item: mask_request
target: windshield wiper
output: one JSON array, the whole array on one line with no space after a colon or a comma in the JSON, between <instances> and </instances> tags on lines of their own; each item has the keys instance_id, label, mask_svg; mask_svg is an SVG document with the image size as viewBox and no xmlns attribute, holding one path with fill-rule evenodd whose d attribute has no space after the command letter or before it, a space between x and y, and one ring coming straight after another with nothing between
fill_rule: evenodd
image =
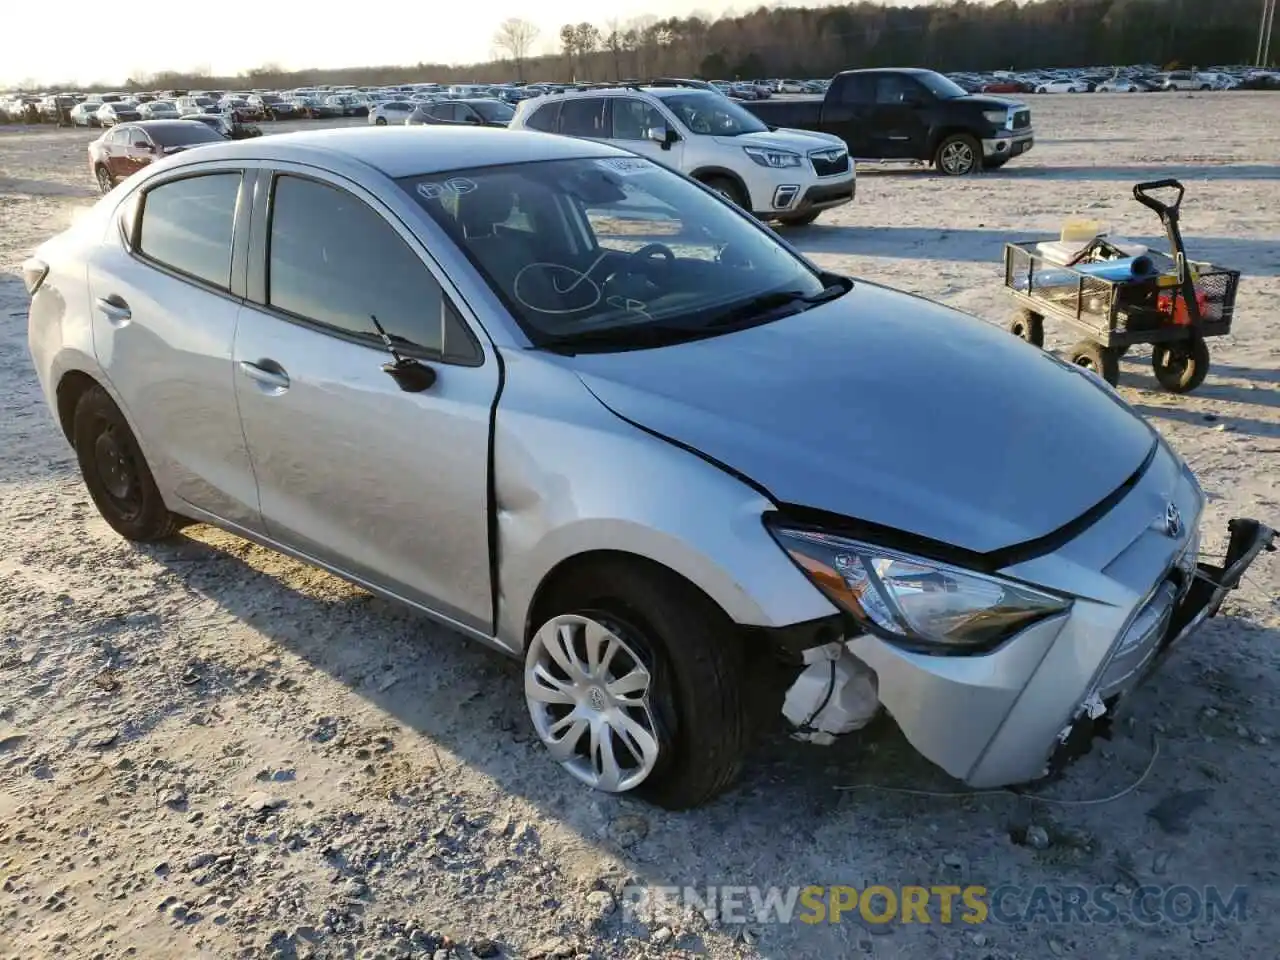
<instances>
[{"instance_id":1,"label":"windshield wiper","mask_svg":"<svg viewBox=\"0 0 1280 960\"><path fill-rule=\"evenodd\" d=\"M810 307L836 299L846 293L851 287L847 280L828 285L816 294L806 295L799 291L775 291L763 294L735 306L711 318L705 326L709 328L722 328L739 324L751 325L771 319L774 312L783 308L794 307L794 312L799 312Z\"/></svg>"},{"instance_id":2,"label":"windshield wiper","mask_svg":"<svg viewBox=\"0 0 1280 960\"><path fill-rule=\"evenodd\" d=\"M562 353L594 352L605 352L612 350L643 349L669 345L699 338L703 335L699 328L650 323L640 324L628 324L577 333L553 334L539 334L536 347Z\"/></svg>"}]
</instances>

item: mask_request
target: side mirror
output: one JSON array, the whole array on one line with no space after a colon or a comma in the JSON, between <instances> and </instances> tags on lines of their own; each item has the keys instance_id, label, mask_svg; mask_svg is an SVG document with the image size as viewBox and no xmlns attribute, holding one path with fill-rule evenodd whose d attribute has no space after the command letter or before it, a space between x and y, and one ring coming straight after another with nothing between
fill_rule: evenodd
<instances>
[{"instance_id":1,"label":"side mirror","mask_svg":"<svg viewBox=\"0 0 1280 960\"><path fill-rule=\"evenodd\" d=\"M154 152L154 146L150 142L138 140L133 143L133 148L149 152Z\"/></svg>"}]
</instances>

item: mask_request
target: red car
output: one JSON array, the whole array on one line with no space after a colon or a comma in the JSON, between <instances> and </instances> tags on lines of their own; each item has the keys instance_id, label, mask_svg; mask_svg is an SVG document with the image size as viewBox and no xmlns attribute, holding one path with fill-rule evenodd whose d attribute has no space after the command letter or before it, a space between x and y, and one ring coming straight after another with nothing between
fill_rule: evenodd
<instances>
[{"instance_id":1,"label":"red car","mask_svg":"<svg viewBox=\"0 0 1280 960\"><path fill-rule=\"evenodd\" d=\"M117 183L158 159L203 144L225 142L225 137L201 123L180 120L158 120L119 124L107 130L87 147L91 172L103 193L109 192Z\"/></svg>"}]
</instances>

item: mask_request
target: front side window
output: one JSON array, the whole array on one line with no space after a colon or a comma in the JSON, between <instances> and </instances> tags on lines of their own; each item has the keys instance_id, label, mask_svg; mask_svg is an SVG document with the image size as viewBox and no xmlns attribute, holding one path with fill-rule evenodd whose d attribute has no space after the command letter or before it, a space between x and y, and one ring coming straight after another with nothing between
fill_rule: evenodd
<instances>
[{"instance_id":1,"label":"front side window","mask_svg":"<svg viewBox=\"0 0 1280 960\"><path fill-rule=\"evenodd\" d=\"M240 172L201 175L164 183L147 191L143 201L138 248L143 255L157 262L222 289L229 287L235 214L241 179Z\"/></svg>"},{"instance_id":2,"label":"front side window","mask_svg":"<svg viewBox=\"0 0 1280 960\"><path fill-rule=\"evenodd\" d=\"M434 352L442 351L442 290L418 256L377 211L347 191L312 180L286 175L277 176L273 193L268 261L268 303L279 310L376 343L379 339L373 317L395 342Z\"/></svg>"},{"instance_id":3,"label":"front side window","mask_svg":"<svg viewBox=\"0 0 1280 960\"><path fill-rule=\"evenodd\" d=\"M509 122L514 115L514 110L509 105L497 100L492 101L481 101L471 104L471 108L487 122Z\"/></svg>"},{"instance_id":4,"label":"front side window","mask_svg":"<svg viewBox=\"0 0 1280 960\"><path fill-rule=\"evenodd\" d=\"M662 113L650 104L638 99L628 97L616 100L613 109L613 135L614 139L639 140L647 139L649 130L655 128L664 129L669 125Z\"/></svg>"},{"instance_id":5,"label":"front side window","mask_svg":"<svg viewBox=\"0 0 1280 960\"><path fill-rule=\"evenodd\" d=\"M537 162L454 171L397 180L455 242L504 303L535 345L550 346L606 342L634 346L661 337L693 340L776 318L778 308L805 309L829 294L823 278L745 216L666 168L634 155Z\"/></svg>"},{"instance_id":6,"label":"front side window","mask_svg":"<svg viewBox=\"0 0 1280 960\"><path fill-rule=\"evenodd\" d=\"M749 133L767 132L768 128L762 121L733 101L710 91L695 91L662 97L663 102L693 134L723 136L736 136Z\"/></svg>"}]
</instances>

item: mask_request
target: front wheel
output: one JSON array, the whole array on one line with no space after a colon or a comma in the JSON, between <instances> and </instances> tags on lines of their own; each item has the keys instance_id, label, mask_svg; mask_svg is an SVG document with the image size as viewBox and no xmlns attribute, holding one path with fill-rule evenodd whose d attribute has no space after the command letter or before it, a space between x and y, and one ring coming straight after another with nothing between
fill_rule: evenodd
<instances>
[{"instance_id":1,"label":"front wheel","mask_svg":"<svg viewBox=\"0 0 1280 960\"><path fill-rule=\"evenodd\" d=\"M1117 352L1091 340L1083 340L1074 345L1069 352L1069 359L1071 363L1092 371L1113 387L1118 384L1119 374L1119 359Z\"/></svg>"},{"instance_id":2,"label":"front wheel","mask_svg":"<svg viewBox=\"0 0 1280 960\"><path fill-rule=\"evenodd\" d=\"M100 190L104 195L110 192L115 185L114 179L106 167L107 166L99 164L95 172L97 182Z\"/></svg>"},{"instance_id":3,"label":"front wheel","mask_svg":"<svg viewBox=\"0 0 1280 960\"><path fill-rule=\"evenodd\" d=\"M76 404L73 421L74 448L85 485L103 518L121 536L134 541L152 541L164 539L175 533L180 524L179 518L167 509L136 439L123 415L106 391L99 386L92 386L83 393Z\"/></svg>"},{"instance_id":4,"label":"front wheel","mask_svg":"<svg viewBox=\"0 0 1280 960\"><path fill-rule=\"evenodd\" d=\"M749 201L744 194L743 190L732 180L725 177L711 177L701 182L719 195L745 210L749 210Z\"/></svg>"},{"instance_id":5,"label":"front wheel","mask_svg":"<svg viewBox=\"0 0 1280 960\"><path fill-rule=\"evenodd\" d=\"M375 119L375 125L383 126L387 125L387 120L383 117L379 117Z\"/></svg>"},{"instance_id":6,"label":"front wheel","mask_svg":"<svg viewBox=\"0 0 1280 960\"><path fill-rule=\"evenodd\" d=\"M971 174L981 165L981 147L975 138L967 134L952 134L944 139L938 146L934 158L935 167L943 174L949 176L963 176Z\"/></svg>"},{"instance_id":7,"label":"front wheel","mask_svg":"<svg viewBox=\"0 0 1280 960\"><path fill-rule=\"evenodd\" d=\"M805 213L779 217L778 220L779 224L789 227L800 227L807 226L815 222L820 215L821 211L809 211Z\"/></svg>"},{"instance_id":8,"label":"front wheel","mask_svg":"<svg viewBox=\"0 0 1280 960\"><path fill-rule=\"evenodd\" d=\"M531 639L525 657L524 682L526 702L536 734L554 758L574 778L595 789L615 793L630 792L669 809L695 808L728 788L736 778L746 751L748 724L744 700L743 651L731 621L709 598L679 577L648 561L604 560L583 568L558 586L538 607L545 618Z\"/></svg>"},{"instance_id":9,"label":"front wheel","mask_svg":"<svg viewBox=\"0 0 1280 960\"><path fill-rule=\"evenodd\" d=\"M1203 383L1210 365L1210 353L1204 338L1199 336L1193 336L1186 340L1157 344L1153 348L1152 363L1153 371L1162 388L1175 393L1185 393L1193 390Z\"/></svg>"},{"instance_id":10,"label":"front wheel","mask_svg":"<svg viewBox=\"0 0 1280 960\"><path fill-rule=\"evenodd\" d=\"M1022 309L1017 312L1011 320L1008 327L1009 331L1021 339L1037 347L1044 347L1043 315L1027 309Z\"/></svg>"}]
</instances>

